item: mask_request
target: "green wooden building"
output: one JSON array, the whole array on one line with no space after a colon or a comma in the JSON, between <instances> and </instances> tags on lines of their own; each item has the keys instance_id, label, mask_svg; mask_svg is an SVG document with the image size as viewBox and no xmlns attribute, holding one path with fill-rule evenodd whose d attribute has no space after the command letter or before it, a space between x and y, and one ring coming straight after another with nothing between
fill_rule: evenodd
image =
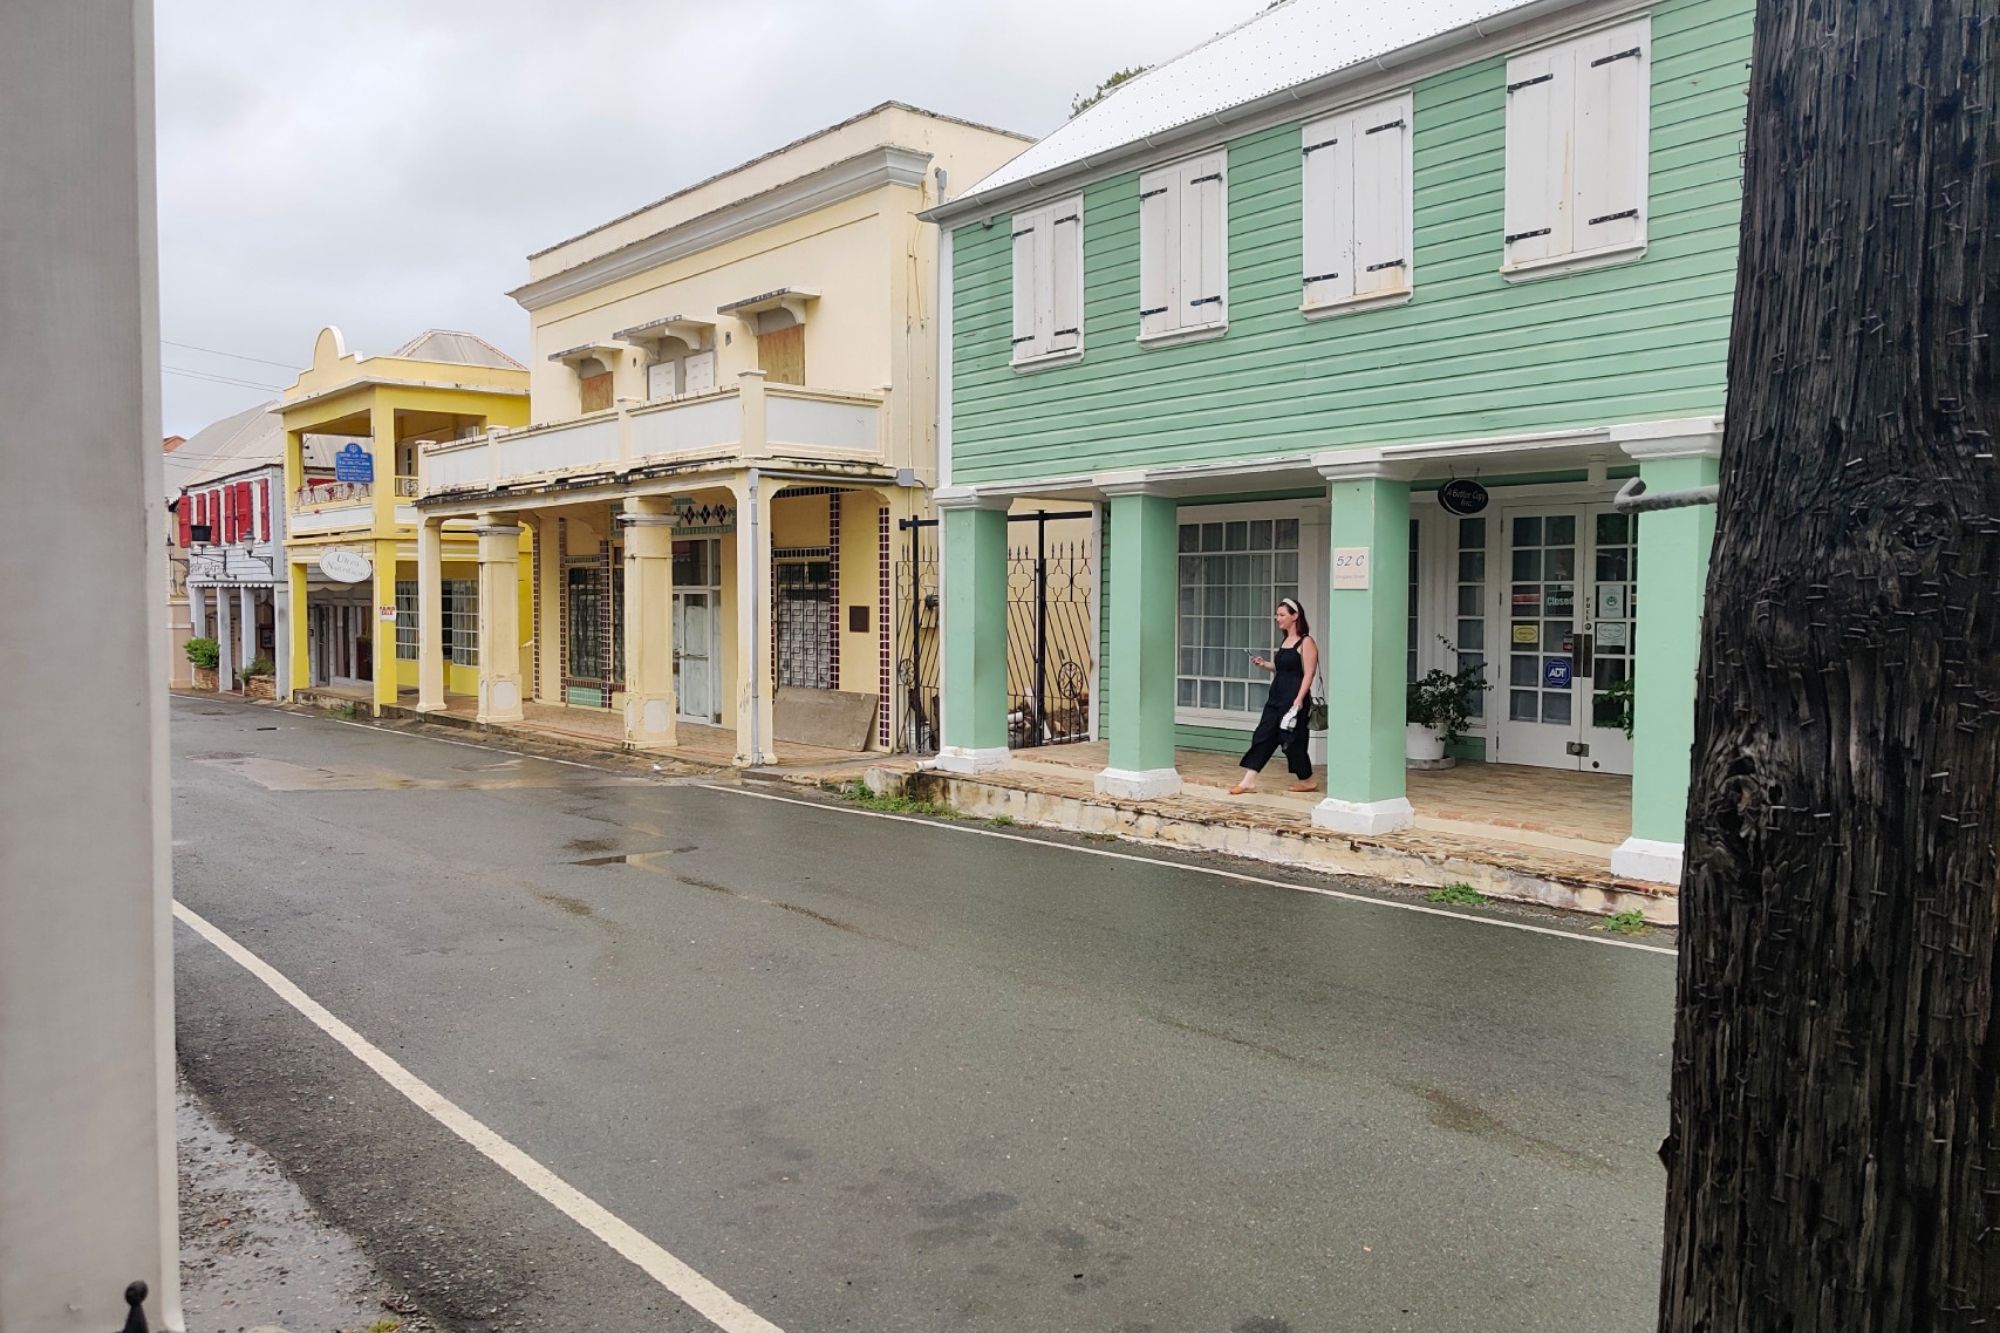
<instances>
[{"instance_id":1,"label":"green wooden building","mask_svg":"<svg viewBox=\"0 0 2000 1333\"><path fill-rule=\"evenodd\" d=\"M1405 792L1405 683L1424 671L1480 666L1489 682L1462 757L1633 775L1633 835L1612 866L1633 879L1678 880L1701 601L1714 512L1705 506L1630 516L1610 503L1628 476L1665 491L1715 480L1734 280L1753 1L1447 0L1362 14L1341 0L1290 0L1131 82L930 215L941 223L945 357L940 413L946 649L942 767L975 772L1005 759L1005 509L1019 498L1100 504L1105 561L1096 726L1111 752L1099 789L1127 796L1175 791L1175 747L1241 748L1256 718L1268 679L1248 659L1269 646L1275 600L1298 596L1323 647L1330 698L1321 824L1352 832L1392 831L1412 818Z\"/></svg>"}]
</instances>

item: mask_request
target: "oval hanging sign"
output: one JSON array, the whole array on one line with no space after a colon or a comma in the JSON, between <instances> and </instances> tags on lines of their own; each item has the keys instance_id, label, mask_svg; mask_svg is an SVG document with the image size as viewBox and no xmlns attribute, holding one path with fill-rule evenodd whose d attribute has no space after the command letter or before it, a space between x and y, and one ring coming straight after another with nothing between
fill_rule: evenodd
<instances>
[{"instance_id":1,"label":"oval hanging sign","mask_svg":"<svg viewBox=\"0 0 2000 1333\"><path fill-rule=\"evenodd\" d=\"M1453 479L1441 486L1438 493L1440 506L1451 514L1462 516L1472 516L1481 513L1487 506L1489 498L1487 490L1473 479Z\"/></svg>"},{"instance_id":2,"label":"oval hanging sign","mask_svg":"<svg viewBox=\"0 0 2000 1333\"><path fill-rule=\"evenodd\" d=\"M336 548L325 552L319 557L318 567L326 577L336 582L347 583L361 582L370 578L372 574L372 563L366 555L350 549Z\"/></svg>"}]
</instances>

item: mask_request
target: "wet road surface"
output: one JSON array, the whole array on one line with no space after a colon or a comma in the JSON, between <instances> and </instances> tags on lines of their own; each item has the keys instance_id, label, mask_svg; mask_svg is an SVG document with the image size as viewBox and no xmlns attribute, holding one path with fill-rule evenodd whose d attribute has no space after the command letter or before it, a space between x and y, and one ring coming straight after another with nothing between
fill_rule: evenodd
<instances>
[{"instance_id":1,"label":"wet road surface","mask_svg":"<svg viewBox=\"0 0 2000 1333\"><path fill-rule=\"evenodd\" d=\"M459 1106L787 1333L921 1331L1645 1330L1657 1283L1672 957L1251 885L1188 868L769 800L703 783L665 784L265 708L177 698L173 704L175 894ZM178 1036L185 1074L229 1126L261 1146L431 1314L455 1329L710 1329L707 1321L426 1115L214 946L177 925Z\"/></svg>"}]
</instances>

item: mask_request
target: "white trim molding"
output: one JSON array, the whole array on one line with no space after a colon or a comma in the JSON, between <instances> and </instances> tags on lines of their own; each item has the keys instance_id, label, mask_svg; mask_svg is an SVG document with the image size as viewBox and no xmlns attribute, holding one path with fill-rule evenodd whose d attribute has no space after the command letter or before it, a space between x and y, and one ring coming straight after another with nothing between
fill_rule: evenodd
<instances>
[{"instance_id":1,"label":"white trim molding","mask_svg":"<svg viewBox=\"0 0 2000 1333\"><path fill-rule=\"evenodd\" d=\"M934 506L940 510L994 510L1005 511L1012 507L1013 498L1012 494L983 490L969 486L943 486L934 491L932 497Z\"/></svg>"},{"instance_id":2,"label":"white trim molding","mask_svg":"<svg viewBox=\"0 0 2000 1333\"><path fill-rule=\"evenodd\" d=\"M1616 425L1610 429L1610 440L1628 457L1640 461L1720 456L1725 419L1718 415Z\"/></svg>"},{"instance_id":3,"label":"white trim molding","mask_svg":"<svg viewBox=\"0 0 2000 1333\"><path fill-rule=\"evenodd\" d=\"M1370 802L1352 802L1328 796L1315 806L1312 813L1312 821L1315 826L1342 833L1367 835L1393 832L1410 826L1414 819L1413 809L1408 799L1402 797Z\"/></svg>"},{"instance_id":4,"label":"white trim molding","mask_svg":"<svg viewBox=\"0 0 2000 1333\"><path fill-rule=\"evenodd\" d=\"M939 771L959 775L971 776L1004 769L1010 761L1010 752L1006 746L980 748L946 745L941 747L934 761L934 767Z\"/></svg>"},{"instance_id":5,"label":"white trim molding","mask_svg":"<svg viewBox=\"0 0 2000 1333\"><path fill-rule=\"evenodd\" d=\"M670 262L869 192L886 185L920 187L926 182L931 153L894 145L881 145L741 200L737 200L517 288L507 293L525 309L534 311Z\"/></svg>"},{"instance_id":6,"label":"white trim molding","mask_svg":"<svg viewBox=\"0 0 2000 1333\"><path fill-rule=\"evenodd\" d=\"M1176 769L1170 767L1151 770L1130 770L1106 767L1094 776L1094 787L1099 794L1122 799L1140 800L1162 798L1178 794L1182 788L1182 781Z\"/></svg>"},{"instance_id":7,"label":"white trim molding","mask_svg":"<svg viewBox=\"0 0 2000 1333\"><path fill-rule=\"evenodd\" d=\"M1681 843L1629 837L1613 852L1610 861L1611 871L1619 878L1677 886L1681 881L1684 861L1684 847Z\"/></svg>"}]
</instances>

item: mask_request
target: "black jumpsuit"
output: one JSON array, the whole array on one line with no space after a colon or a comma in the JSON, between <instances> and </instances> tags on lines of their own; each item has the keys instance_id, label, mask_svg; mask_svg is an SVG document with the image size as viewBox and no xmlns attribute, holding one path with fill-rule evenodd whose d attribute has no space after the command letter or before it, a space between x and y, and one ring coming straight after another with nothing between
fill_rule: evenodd
<instances>
[{"instance_id":1,"label":"black jumpsuit","mask_svg":"<svg viewBox=\"0 0 2000 1333\"><path fill-rule=\"evenodd\" d=\"M1281 720L1298 699L1304 680L1304 665L1299 645L1278 648L1274 661L1274 672L1269 694L1249 747L1241 758L1241 766L1248 771L1261 772L1275 750L1284 747L1291 773L1301 781L1312 778L1314 770L1309 754L1310 729L1307 714L1310 700L1300 707L1299 715L1289 733L1280 729Z\"/></svg>"}]
</instances>

